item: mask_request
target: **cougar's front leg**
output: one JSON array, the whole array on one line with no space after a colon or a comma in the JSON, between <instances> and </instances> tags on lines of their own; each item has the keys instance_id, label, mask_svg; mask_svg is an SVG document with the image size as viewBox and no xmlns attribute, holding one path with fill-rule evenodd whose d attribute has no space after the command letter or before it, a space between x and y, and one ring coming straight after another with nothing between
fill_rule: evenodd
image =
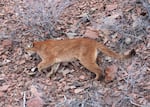
<instances>
[{"instance_id":1,"label":"cougar's front leg","mask_svg":"<svg viewBox=\"0 0 150 107\"><path fill-rule=\"evenodd\" d=\"M56 58L54 58L50 57L52 58L42 59L42 62L39 63L37 67L39 72L42 72L42 70L47 68L54 64L55 63L54 60Z\"/></svg>"}]
</instances>

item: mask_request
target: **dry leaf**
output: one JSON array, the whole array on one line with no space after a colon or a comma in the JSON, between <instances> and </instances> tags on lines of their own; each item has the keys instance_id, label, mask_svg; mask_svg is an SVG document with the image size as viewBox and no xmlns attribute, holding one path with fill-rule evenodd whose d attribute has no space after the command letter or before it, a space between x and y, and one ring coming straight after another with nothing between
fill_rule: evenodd
<instances>
[{"instance_id":1,"label":"dry leaf","mask_svg":"<svg viewBox=\"0 0 150 107\"><path fill-rule=\"evenodd\" d=\"M65 69L64 68L58 71L64 75L62 76L65 76L69 73L73 72L75 70Z\"/></svg>"},{"instance_id":2,"label":"dry leaf","mask_svg":"<svg viewBox=\"0 0 150 107\"><path fill-rule=\"evenodd\" d=\"M98 38L99 34L99 31L93 28L89 27L88 26L84 35L84 37L86 37L94 39Z\"/></svg>"},{"instance_id":3,"label":"dry leaf","mask_svg":"<svg viewBox=\"0 0 150 107\"><path fill-rule=\"evenodd\" d=\"M103 20L102 18L102 22L104 23L104 25L110 26L114 26L116 23L116 18L123 15L121 14L123 13L119 12L112 15L107 17L106 16Z\"/></svg>"},{"instance_id":4,"label":"dry leaf","mask_svg":"<svg viewBox=\"0 0 150 107\"><path fill-rule=\"evenodd\" d=\"M4 92L0 91L0 97L3 97L4 96Z\"/></svg>"},{"instance_id":5,"label":"dry leaf","mask_svg":"<svg viewBox=\"0 0 150 107\"><path fill-rule=\"evenodd\" d=\"M116 97L117 96L121 96L121 92L119 91L115 91L112 93L113 94L111 95Z\"/></svg>"},{"instance_id":6,"label":"dry leaf","mask_svg":"<svg viewBox=\"0 0 150 107\"><path fill-rule=\"evenodd\" d=\"M150 26L147 26L146 28L146 32L149 33L150 33Z\"/></svg>"},{"instance_id":7,"label":"dry leaf","mask_svg":"<svg viewBox=\"0 0 150 107\"><path fill-rule=\"evenodd\" d=\"M11 105L6 105L6 107L14 107Z\"/></svg>"},{"instance_id":8,"label":"dry leaf","mask_svg":"<svg viewBox=\"0 0 150 107\"><path fill-rule=\"evenodd\" d=\"M21 65L25 63L26 61L24 59L16 61L16 64Z\"/></svg>"},{"instance_id":9,"label":"dry leaf","mask_svg":"<svg viewBox=\"0 0 150 107\"><path fill-rule=\"evenodd\" d=\"M112 65L108 67L107 67L105 71L106 75L105 78L105 82L110 82L114 80L116 76L116 74L118 67L116 65Z\"/></svg>"},{"instance_id":10,"label":"dry leaf","mask_svg":"<svg viewBox=\"0 0 150 107\"><path fill-rule=\"evenodd\" d=\"M113 102L111 97L109 95L105 95L107 96L104 96L104 100L106 104L111 105L112 105Z\"/></svg>"},{"instance_id":11,"label":"dry leaf","mask_svg":"<svg viewBox=\"0 0 150 107\"><path fill-rule=\"evenodd\" d=\"M144 86L143 89L148 90L150 90L150 85L148 86Z\"/></svg>"},{"instance_id":12,"label":"dry leaf","mask_svg":"<svg viewBox=\"0 0 150 107\"><path fill-rule=\"evenodd\" d=\"M0 86L0 91L7 91L10 85L2 85L4 86Z\"/></svg>"},{"instance_id":13,"label":"dry leaf","mask_svg":"<svg viewBox=\"0 0 150 107\"><path fill-rule=\"evenodd\" d=\"M84 77L86 76L82 75L78 78L84 80L86 78Z\"/></svg>"},{"instance_id":14,"label":"dry leaf","mask_svg":"<svg viewBox=\"0 0 150 107\"><path fill-rule=\"evenodd\" d=\"M127 37L125 40L125 42L128 46L130 44L132 40L130 39L132 38Z\"/></svg>"},{"instance_id":15,"label":"dry leaf","mask_svg":"<svg viewBox=\"0 0 150 107\"><path fill-rule=\"evenodd\" d=\"M81 92L85 89L80 88L76 89L75 88L74 93L76 93L76 94Z\"/></svg>"},{"instance_id":16,"label":"dry leaf","mask_svg":"<svg viewBox=\"0 0 150 107\"><path fill-rule=\"evenodd\" d=\"M106 5L106 10L111 11L117 8L119 6L116 4L112 4L110 5Z\"/></svg>"},{"instance_id":17,"label":"dry leaf","mask_svg":"<svg viewBox=\"0 0 150 107\"><path fill-rule=\"evenodd\" d=\"M44 101L39 97L34 97L36 98L31 98L31 99L27 101L27 107L43 107L44 103Z\"/></svg>"},{"instance_id":18,"label":"dry leaf","mask_svg":"<svg viewBox=\"0 0 150 107\"><path fill-rule=\"evenodd\" d=\"M66 34L69 39L73 39L76 35L77 37L77 33L69 32L67 33Z\"/></svg>"},{"instance_id":19,"label":"dry leaf","mask_svg":"<svg viewBox=\"0 0 150 107\"><path fill-rule=\"evenodd\" d=\"M43 96L42 95L42 93L40 91L39 93L36 87L37 86L32 85L30 91L31 89L31 92L34 96L39 97Z\"/></svg>"},{"instance_id":20,"label":"dry leaf","mask_svg":"<svg viewBox=\"0 0 150 107\"><path fill-rule=\"evenodd\" d=\"M11 46L12 45L12 41L7 39L5 40L3 40L2 45L3 48L7 46Z\"/></svg>"},{"instance_id":21,"label":"dry leaf","mask_svg":"<svg viewBox=\"0 0 150 107\"><path fill-rule=\"evenodd\" d=\"M129 4L130 5L125 6L124 9L127 13L128 12L132 10L133 8L134 10L134 6L133 6Z\"/></svg>"}]
</instances>

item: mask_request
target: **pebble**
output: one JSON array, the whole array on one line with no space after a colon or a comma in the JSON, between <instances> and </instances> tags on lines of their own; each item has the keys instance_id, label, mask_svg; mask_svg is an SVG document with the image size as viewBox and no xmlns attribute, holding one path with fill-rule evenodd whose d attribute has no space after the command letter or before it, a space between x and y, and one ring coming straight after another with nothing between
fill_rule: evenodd
<instances>
[{"instance_id":1,"label":"pebble","mask_svg":"<svg viewBox=\"0 0 150 107\"><path fill-rule=\"evenodd\" d=\"M35 72L37 68L35 67L34 67L30 70L33 72Z\"/></svg>"},{"instance_id":2,"label":"pebble","mask_svg":"<svg viewBox=\"0 0 150 107\"><path fill-rule=\"evenodd\" d=\"M86 76L82 75L78 78L84 80L86 78L84 77Z\"/></svg>"},{"instance_id":3,"label":"pebble","mask_svg":"<svg viewBox=\"0 0 150 107\"><path fill-rule=\"evenodd\" d=\"M12 45L12 41L7 39L2 41L2 46L3 48L7 46L11 46Z\"/></svg>"},{"instance_id":4,"label":"pebble","mask_svg":"<svg viewBox=\"0 0 150 107\"><path fill-rule=\"evenodd\" d=\"M146 32L149 33L150 33L150 26L147 26L146 28Z\"/></svg>"},{"instance_id":5,"label":"pebble","mask_svg":"<svg viewBox=\"0 0 150 107\"><path fill-rule=\"evenodd\" d=\"M0 91L0 97L3 97L4 96L4 92Z\"/></svg>"},{"instance_id":6,"label":"pebble","mask_svg":"<svg viewBox=\"0 0 150 107\"><path fill-rule=\"evenodd\" d=\"M131 43L131 38L127 37L125 40L125 42L127 45Z\"/></svg>"},{"instance_id":7,"label":"pebble","mask_svg":"<svg viewBox=\"0 0 150 107\"><path fill-rule=\"evenodd\" d=\"M85 89L80 88L76 89L75 88L74 93L76 93L76 94L81 92Z\"/></svg>"}]
</instances>

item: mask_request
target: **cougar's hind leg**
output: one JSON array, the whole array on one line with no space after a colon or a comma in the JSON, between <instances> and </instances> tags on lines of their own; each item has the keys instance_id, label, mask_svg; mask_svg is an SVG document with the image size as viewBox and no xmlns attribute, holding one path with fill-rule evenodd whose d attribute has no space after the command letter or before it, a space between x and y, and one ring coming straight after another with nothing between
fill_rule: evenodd
<instances>
[{"instance_id":1,"label":"cougar's hind leg","mask_svg":"<svg viewBox=\"0 0 150 107\"><path fill-rule=\"evenodd\" d=\"M38 67L39 72L42 72L42 70L47 68L54 64L54 62L55 58L48 58L46 59L42 59L42 61L38 64L37 68Z\"/></svg>"},{"instance_id":2,"label":"cougar's hind leg","mask_svg":"<svg viewBox=\"0 0 150 107\"><path fill-rule=\"evenodd\" d=\"M101 70L98 65L94 62L87 62L81 61L81 65L82 63L85 67L86 68L90 71L94 73L95 73L96 76L95 79L98 80L103 78L103 75Z\"/></svg>"},{"instance_id":3,"label":"cougar's hind leg","mask_svg":"<svg viewBox=\"0 0 150 107\"><path fill-rule=\"evenodd\" d=\"M84 55L79 59L81 64L85 66L84 67L88 69L90 71L94 73L95 73L96 77L95 78L96 80L103 79L103 77L104 77L102 72L100 68L96 62L97 54L98 53L93 53L98 51L94 50L92 51L94 52L86 52L88 53Z\"/></svg>"}]
</instances>

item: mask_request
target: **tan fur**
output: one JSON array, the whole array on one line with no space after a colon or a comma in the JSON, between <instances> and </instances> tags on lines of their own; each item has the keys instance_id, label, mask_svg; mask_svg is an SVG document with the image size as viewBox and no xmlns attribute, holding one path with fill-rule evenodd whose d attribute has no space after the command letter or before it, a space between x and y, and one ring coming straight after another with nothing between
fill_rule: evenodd
<instances>
[{"instance_id":1,"label":"tan fur","mask_svg":"<svg viewBox=\"0 0 150 107\"><path fill-rule=\"evenodd\" d=\"M38 65L38 70L41 71L46 68L56 63L62 62L71 61L75 59L78 59L82 65L88 69L90 71L96 74L96 75L95 79L97 80L101 78L103 76L100 67L97 65L96 60L98 52L98 50L111 57L113 57L117 59L125 59L131 57L134 53L135 55L135 51L133 50L127 55L121 55L115 52L114 52L102 44L97 42L94 40L86 38L77 38L75 39L57 40L48 40L44 41L36 42L33 43L33 47L27 48L27 51L33 51L37 53L41 58L42 60Z\"/></svg>"}]
</instances>

